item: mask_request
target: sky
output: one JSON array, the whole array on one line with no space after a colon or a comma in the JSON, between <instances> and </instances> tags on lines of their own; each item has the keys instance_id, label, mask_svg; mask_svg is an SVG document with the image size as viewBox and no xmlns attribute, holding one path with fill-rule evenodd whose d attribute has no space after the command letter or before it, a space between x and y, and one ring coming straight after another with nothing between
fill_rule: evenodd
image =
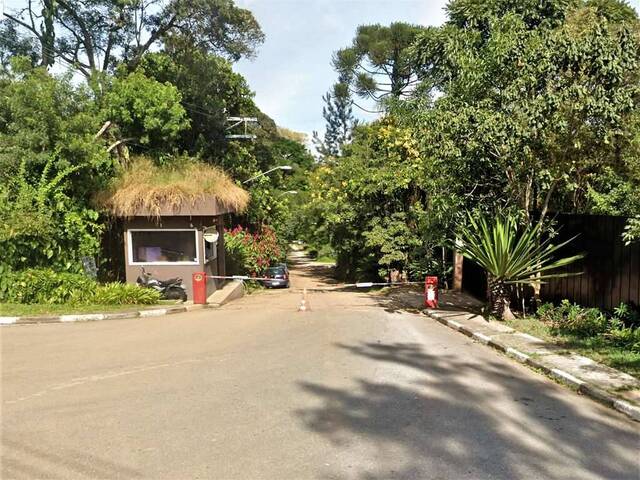
<instances>
[{"instance_id":1,"label":"sky","mask_svg":"<svg viewBox=\"0 0 640 480\"><path fill-rule=\"evenodd\" d=\"M237 4L252 11L264 31L266 38L254 60L241 60L234 69L244 75L255 94L258 107L281 126L310 135L315 130L323 133L325 124L322 114L323 101L322 97L336 81L336 75L331 66L332 52L350 45L359 25L380 23L386 26L396 20L423 25L438 25L444 22L446 0L236 0ZM359 112L354 106L354 112L366 120L373 116Z\"/></svg>"}]
</instances>

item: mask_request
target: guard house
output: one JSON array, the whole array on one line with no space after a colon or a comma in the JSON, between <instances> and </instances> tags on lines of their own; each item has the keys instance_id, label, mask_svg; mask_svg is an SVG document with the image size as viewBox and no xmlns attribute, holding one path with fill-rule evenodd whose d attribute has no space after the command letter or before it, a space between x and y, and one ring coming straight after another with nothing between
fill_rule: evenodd
<instances>
[{"instance_id":1,"label":"guard house","mask_svg":"<svg viewBox=\"0 0 640 480\"><path fill-rule=\"evenodd\" d=\"M126 282L135 283L143 268L157 278L163 280L181 276L187 289L188 299L192 298L191 276L195 272L204 272L208 275L225 275L225 256L223 226L223 215L234 211L222 205L213 197L209 196L191 205L185 205L178 209L160 208L159 217L152 217L149 212L139 211L137 215L125 220L125 234L124 238ZM208 295L212 294L219 282L208 280Z\"/></svg>"},{"instance_id":2,"label":"guard house","mask_svg":"<svg viewBox=\"0 0 640 480\"><path fill-rule=\"evenodd\" d=\"M224 215L244 210L249 200L249 194L234 182L223 172L215 167L194 161L178 170L157 166L147 159L139 159L126 169L112 186L99 197L98 202L115 216L123 219L125 274L127 283L135 283L143 268L161 281L176 277L182 278L189 299L193 299L192 274L196 272L204 272L208 275L226 275L223 227ZM207 282L208 295L214 292L222 282L211 280Z\"/></svg>"}]
</instances>

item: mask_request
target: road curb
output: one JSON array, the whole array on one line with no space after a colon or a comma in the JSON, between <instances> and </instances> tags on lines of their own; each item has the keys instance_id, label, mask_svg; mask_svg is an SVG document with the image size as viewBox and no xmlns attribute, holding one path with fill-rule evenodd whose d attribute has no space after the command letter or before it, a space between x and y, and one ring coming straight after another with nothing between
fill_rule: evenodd
<instances>
[{"instance_id":1,"label":"road curb","mask_svg":"<svg viewBox=\"0 0 640 480\"><path fill-rule=\"evenodd\" d=\"M126 312L104 313L78 314L71 314L55 316L24 316L20 317L14 316L0 316L0 326L21 325L26 325L58 323L90 322L108 320L114 320L136 318L145 318L162 316L193 311L208 308L216 308L217 305L193 305L150 309Z\"/></svg>"},{"instance_id":2,"label":"road curb","mask_svg":"<svg viewBox=\"0 0 640 480\"><path fill-rule=\"evenodd\" d=\"M449 320L427 310L423 310L423 314L440 323L500 352L522 364L538 370L580 394L611 408L625 415L631 419L640 422L640 407L631 404L610 393L563 370L546 365L535 357L527 354L500 342L481 332L476 331L469 327L453 320Z\"/></svg>"}]
</instances>

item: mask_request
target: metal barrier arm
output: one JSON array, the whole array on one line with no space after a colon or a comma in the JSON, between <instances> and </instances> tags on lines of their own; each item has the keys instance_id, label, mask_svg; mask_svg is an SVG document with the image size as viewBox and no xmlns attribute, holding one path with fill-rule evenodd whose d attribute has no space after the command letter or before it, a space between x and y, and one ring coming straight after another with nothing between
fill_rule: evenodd
<instances>
[{"instance_id":1,"label":"metal barrier arm","mask_svg":"<svg viewBox=\"0 0 640 480\"><path fill-rule=\"evenodd\" d=\"M207 275L207 278L219 279L240 280L244 281L251 280L257 281L272 280L280 280L278 279L263 277L254 277L239 275L227 276Z\"/></svg>"},{"instance_id":2,"label":"metal barrier arm","mask_svg":"<svg viewBox=\"0 0 640 480\"><path fill-rule=\"evenodd\" d=\"M360 282L349 284L338 285L334 287L330 287L331 289L348 288L369 288L379 286L409 285L414 284L422 285L425 282L419 281L415 281L413 282ZM255 281L264 281L281 280L267 277L252 277L244 275L223 276L215 275L207 275L207 278L237 280L248 281L246 280Z\"/></svg>"},{"instance_id":3,"label":"metal barrier arm","mask_svg":"<svg viewBox=\"0 0 640 480\"><path fill-rule=\"evenodd\" d=\"M387 286L396 286L419 285L423 286L424 282L420 281L414 281L410 282L360 282L349 284L345 284L328 287L307 287L307 290L312 291L338 291L343 289L362 288L367 288Z\"/></svg>"},{"instance_id":4,"label":"metal barrier arm","mask_svg":"<svg viewBox=\"0 0 640 480\"><path fill-rule=\"evenodd\" d=\"M359 282L351 284L344 284L339 287L346 288L370 288L376 286L387 286L402 285L406 285L417 284L421 285L425 282L420 281L416 282Z\"/></svg>"}]
</instances>

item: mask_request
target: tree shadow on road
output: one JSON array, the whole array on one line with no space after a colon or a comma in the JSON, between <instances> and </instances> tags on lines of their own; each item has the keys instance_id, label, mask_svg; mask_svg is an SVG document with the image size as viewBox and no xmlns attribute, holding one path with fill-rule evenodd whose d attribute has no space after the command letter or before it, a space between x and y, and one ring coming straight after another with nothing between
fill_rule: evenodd
<instances>
[{"instance_id":1,"label":"tree shadow on road","mask_svg":"<svg viewBox=\"0 0 640 480\"><path fill-rule=\"evenodd\" d=\"M419 375L418 383L396 382L378 383L370 379L354 378L354 388L336 388L316 383L300 382L300 388L320 401L320 407L299 410L297 414L306 427L346 450L364 451L377 460L359 467L357 478L372 480L416 478L500 478L504 479L527 478L582 478L576 467L589 471L595 478L620 479L638 479L638 460L633 452L640 439L634 426L613 420L609 421L580 410L572 404L572 392L559 392L558 387L518 376L517 372L496 361L481 364L463 360L457 355L432 355L420 344L395 343L391 344L364 343L355 345L336 345L339 349ZM355 478L344 470L328 472L327 478ZM506 398L514 403L507 409L497 410L496 400ZM397 456L388 456L391 451L400 453L400 464ZM480 375L482 386L474 385Z\"/></svg>"},{"instance_id":2,"label":"tree shadow on road","mask_svg":"<svg viewBox=\"0 0 640 480\"><path fill-rule=\"evenodd\" d=\"M410 286L397 286L381 292L373 293L372 296L380 306L388 312L392 313L402 311L416 311L425 309L423 290L421 286L412 285ZM438 310L443 311L461 313L474 313L478 315L482 314L484 303L465 293L449 291L440 291Z\"/></svg>"}]
</instances>

